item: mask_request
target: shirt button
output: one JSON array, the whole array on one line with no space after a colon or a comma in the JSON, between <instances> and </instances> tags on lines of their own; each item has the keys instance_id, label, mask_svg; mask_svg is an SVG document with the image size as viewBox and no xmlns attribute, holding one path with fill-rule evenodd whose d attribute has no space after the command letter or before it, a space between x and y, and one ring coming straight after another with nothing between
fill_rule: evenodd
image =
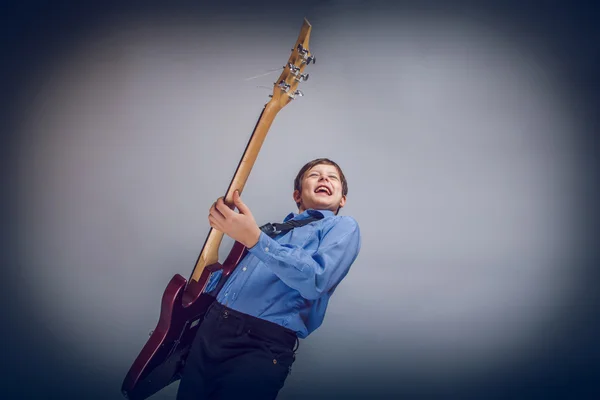
<instances>
[{"instance_id":1,"label":"shirt button","mask_svg":"<svg viewBox=\"0 0 600 400\"><path fill-rule=\"evenodd\" d=\"M265 250L265 252L268 252L269 251L269 247L266 247Z\"/></svg>"},{"instance_id":2,"label":"shirt button","mask_svg":"<svg viewBox=\"0 0 600 400\"><path fill-rule=\"evenodd\" d=\"M242 269L242 271L246 271L247 269L248 268L244 266Z\"/></svg>"}]
</instances>

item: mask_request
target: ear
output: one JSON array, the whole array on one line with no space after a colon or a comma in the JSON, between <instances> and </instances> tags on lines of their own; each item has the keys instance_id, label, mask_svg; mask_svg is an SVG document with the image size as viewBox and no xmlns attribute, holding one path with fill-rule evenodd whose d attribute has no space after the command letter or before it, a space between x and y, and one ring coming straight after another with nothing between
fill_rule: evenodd
<instances>
[{"instance_id":1,"label":"ear","mask_svg":"<svg viewBox=\"0 0 600 400\"><path fill-rule=\"evenodd\" d=\"M293 195L293 199L295 203L300 203L301 198L301 194L299 190L294 190Z\"/></svg>"},{"instance_id":2,"label":"ear","mask_svg":"<svg viewBox=\"0 0 600 400\"><path fill-rule=\"evenodd\" d=\"M340 208L344 207L344 206L346 202L346 197L347 196L343 195L340 202L339 206Z\"/></svg>"}]
</instances>

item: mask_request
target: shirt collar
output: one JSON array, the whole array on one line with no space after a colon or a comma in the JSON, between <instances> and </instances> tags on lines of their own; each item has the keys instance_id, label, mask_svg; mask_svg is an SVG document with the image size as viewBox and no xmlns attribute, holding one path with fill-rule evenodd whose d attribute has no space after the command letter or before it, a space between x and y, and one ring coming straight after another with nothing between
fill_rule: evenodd
<instances>
[{"instance_id":1,"label":"shirt collar","mask_svg":"<svg viewBox=\"0 0 600 400\"><path fill-rule=\"evenodd\" d=\"M333 211L329 210L319 210L309 209L299 214L297 214L292 212L285 217L284 222L286 222L292 219L299 220L305 219L311 216L318 217L323 217L323 218L335 215Z\"/></svg>"}]
</instances>

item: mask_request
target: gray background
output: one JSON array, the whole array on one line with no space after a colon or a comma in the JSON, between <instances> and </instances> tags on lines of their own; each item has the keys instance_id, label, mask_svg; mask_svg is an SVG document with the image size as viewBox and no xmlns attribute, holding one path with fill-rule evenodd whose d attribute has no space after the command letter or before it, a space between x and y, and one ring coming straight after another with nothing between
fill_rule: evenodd
<instances>
[{"instance_id":1,"label":"gray background","mask_svg":"<svg viewBox=\"0 0 600 400\"><path fill-rule=\"evenodd\" d=\"M340 163L349 182L348 202L341 214L354 216L361 226L363 247L359 257L333 297L322 327L303 342L281 399L402 394L497 393L502 390L565 390L564 374L571 371L578 388L587 390L587 363L595 361L597 349L582 347L595 328L597 303L587 285L596 278L587 227L592 218L581 211L595 195L586 156L591 109L573 78L577 72L563 55L558 38L512 14L472 7L420 7L357 2L314 2L302 9L249 6L124 9L110 8L70 17L71 25L61 25L58 10L45 32L59 32L46 41L38 37L19 49L26 72L14 70L14 99L6 102L9 118L5 164L9 181L6 289L12 337L8 359L15 389L49 398L120 398L120 383L157 321L160 297L169 279L178 272L188 278L208 231L207 214L211 203L225 191L279 71L248 80L284 65L305 15L313 25L310 47L318 62L309 67L310 79L299 88L306 94L283 109L272 126L242 196L259 223L279 221L294 208L291 183L300 167L311 158L328 157ZM174 399L176 383L153 398ZM232 244L227 239L220 250L223 258Z\"/></svg>"}]
</instances>

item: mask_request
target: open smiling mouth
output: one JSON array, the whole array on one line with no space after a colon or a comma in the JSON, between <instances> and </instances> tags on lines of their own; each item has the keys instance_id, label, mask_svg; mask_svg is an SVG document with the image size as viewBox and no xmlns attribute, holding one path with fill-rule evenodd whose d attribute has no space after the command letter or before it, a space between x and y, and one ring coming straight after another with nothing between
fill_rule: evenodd
<instances>
[{"instance_id":1,"label":"open smiling mouth","mask_svg":"<svg viewBox=\"0 0 600 400\"><path fill-rule=\"evenodd\" d=\"M321 194L329 196L331 195L331 191L327 187L323 186L320 186L316 188L315 191L316 194Z\"/></svg>"}]
</instances>

